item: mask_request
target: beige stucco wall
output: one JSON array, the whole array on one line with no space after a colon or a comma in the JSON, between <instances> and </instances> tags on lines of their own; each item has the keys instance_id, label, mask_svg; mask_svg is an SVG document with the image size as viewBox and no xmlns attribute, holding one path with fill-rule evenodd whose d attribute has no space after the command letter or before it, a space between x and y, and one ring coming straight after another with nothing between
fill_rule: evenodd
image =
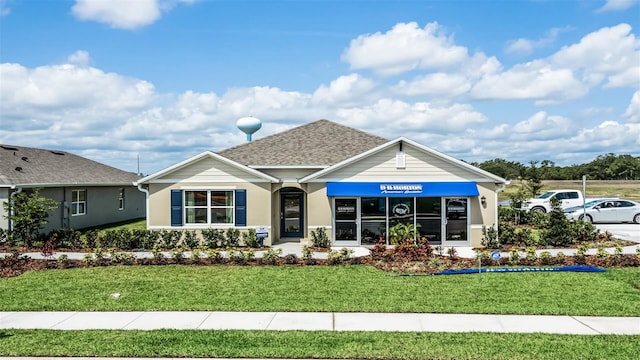
<instances>
[{"instance_id":1,"label":"beige stucco wall","mask_svg":"<svg viewBox=\"0 0 640 360\"><path fill-rule=\"evenodd\" d=\"M9 188L7 187L0 187L0 229L2 229L7 230L9 225L8 221L6 218L8 215L4 208L3 204L9 200Z\"/></svg>"},{"instance_id":2,"label":"beige stucco wall","mask_svg":"<svg viewBox=\"0 0 640 360\"><path fill-rule=\"evenodd\" d=\"M310 232L320 227L324 227L326 229L326 233L330 240L332 239L332 215L331 200L326 195L326 184L322 183L309 183L307 189L308 189L307 196L308 210L308 217L307 228L310 236Z\"/></svg>"},{"instance_id":3,"label":"beige stucco wall","mask_svg":"<svg viewBox=\"0 0 640 360\"><path fill-rule=\"evenodd\" d=\"M208 190L219 188L230 189L246 189L247 201L247 227L236 227L241 230L261 226L271 227L271 222L270 191L271 187L271 183L222 183L208 184L196 182L184 182L176 184L157 184L153 183L149 185L149 215L147 221L147 227L150 229L171 229L171 189L182 190L186 189L193 190L197 189ZM184 225L178 229L199 229L208 228L211 226L205 225ZM266 245L271 245L271 236L272 232L270 229L270 235L265 241Z\"/></svg>"}]
</instances>

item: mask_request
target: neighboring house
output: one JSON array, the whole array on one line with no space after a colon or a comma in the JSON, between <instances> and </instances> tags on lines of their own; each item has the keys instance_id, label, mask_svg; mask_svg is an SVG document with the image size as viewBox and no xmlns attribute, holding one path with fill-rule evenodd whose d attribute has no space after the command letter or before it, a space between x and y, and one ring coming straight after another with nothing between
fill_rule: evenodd
<instances>
[{"instance_id":1,"label":"neighboring house","mask_svg":"<svg viewBox=\"0 0 640 360\"><path fill-rule=\"evenodd\" d=\"M312 231L320 227L325 228L334 246L372 245L380 241L388 242L388 229L398 223L416 224L421 235L442 246L480 246L483 226L491 227L497 225L497 194L507 184L504 179L405 138L389 140L326 120L321 120L216 153L207 151L137 181L148 196L147 228L151 229L258 228L267 228L269 232L266 244L292 240L297 241L309 239Z\"/></svg>"},{"instance_id":2,"label":"neighboring house","mask_svg":"<svg viewBox=\"0 0 640 360\"><path fill-rule=\"evenodd\" d=\"M40 195L58 201L60 205L48 219L48 224L43 228L43 232L58 229L77 229L145 217L145 196L132 184L141 177L133 173L127 172L63 151L41 149L10 145L0 145L0 203L7 202L12 194L22 191L30 191L35 188L40 188ZM11 225L6 218L6 213L3 205L0 216L0 227L7 230Z\"/></svg>"}]
</instances>

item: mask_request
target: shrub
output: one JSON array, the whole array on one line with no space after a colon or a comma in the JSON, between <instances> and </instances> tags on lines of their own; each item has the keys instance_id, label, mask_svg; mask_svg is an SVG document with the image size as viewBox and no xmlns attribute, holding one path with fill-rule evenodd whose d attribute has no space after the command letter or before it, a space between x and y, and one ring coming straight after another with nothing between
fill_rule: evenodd
<instances>
[{"instance_id":1,"label":"shrub","mask_svg":"<svg viewBox=\"0 0 640 360\"><path fill-rule=\"evenodd\" d=\"M249 228L248 230L242 233L242 241L245 246L252 248L256 248L260 246L260 244L259 240L256 235L256 230L252 228Z\"/></svg>"},{"instance_id":2,"label":"shrub","mask_svg":"<svg viewBox=\"0 0 640 360\"><path fill-rule=\"evenodd\" d=\"M537 246L539 243L539 239L535 238L532 229L528 228L521 228L516 231L515 235L516 239L516 243L521 246Z\"/></svg>"},{"instance_id":3,"label":"shrub","mask_svg":"<svg viewBox=\"0 0 640 360\"><path fill-rule=\"evenodd\" d=\"M278 260L282 254L282 250L280 247L279 249L269 248L263 253L262 258L262 262L272 265L276 264Z\"/></svg>"},{"instance_id":4,"label":"shrub","mask_svg":"<svg viewBox=\"0 0 640 360\"><path fill-rule=\"evenodd\" d=\"M520 260L521 257L520 254L519 250L515 249L511 249L510 253L509 254L509 262L513 264L517 264Z\"/></svg>"},{"instance_id":5,"label":"shrub","mask_svg":"<svg viewBox=\"0 0 640 360\"><path fill-rule=\"evenodd\" d=\"M535 262L537 260L537 256L535 247L527 247L525 250L526 256L526 260L531 262Z\"/></svg>"},{"instance_id":6,"label":"shrub","mask_svg":"<svg viewBox=\"0 0 640 360\"><path fill-rule=\"evenodd\" d=\"M182 234L180 231L172 230L162 230L160 233L160 238L164 247L168 249L171 249L176 247L182 236Z\"/></svg>"},{"instance_id":7,"label":"shrub","mask_svg":"<svg viewBox=\"0 0 640 360\"><path fill-rule=\"evenodd\" d=\"M215 229L209 228L207 229L203 229L201 232L205 245L210 249L216 248L218 247L222 247L226 240L224 235L224 231L220 229Z\"/></svg>"},{"instance_id":8,"label":"shrub","mask_svg":"<svg viewBox=\"0 0 640 360\"><path fill-rule=\"evenodd\" d=\"M162 251L162 245L159 243L155 243L152 248L151 252L153 257L156 261L160 261L165 259L165 256L163 252Z\"/></svg>"},{"instance_id":9,"label":"shrub","mask_svg":"<svg viewBox=\"0 0 640 360\"><path fill-rule=\"evenodd\" d=\"M447 253L449 257L453 259L457 258L458 253L456 248L455 247L451 247L447 249Z\"/></svg>"},{"instance_id":10,"label":"shrub","mask_svg":"<svg viewBox=\"0 0 640 360\"><path fill-rule=\"evenodd\" d=\"M226 234L227 246L233 247L237 247L239 245L240 235L240 230L234 228L231 228L227 229Z\"/></svg>"},{"instance_id":11,"label":"shrub","mask_svg":"<svg viewBox=\"0 0 640 360\"><path fill-rule=\"evenodd\" d=\"M196 231L194 230L187 230L183 232L182 246L188 249L192 249L196 248L199 244Z\"/></svg>"},{"instance_id":12,"label":"shrub","mask_svg":"<svg viewBox=\"0 0 640 360\"><path fill-rule=\"evenodd\" d=\"M516 238L515 234L515 230L514 228L510 223L501 221L498 226L499 232L499 242L502 244L514 244ZM484 237L484 232L483 235Z\"/></svg>"},{"instance_id":13,"label":"shrub","mask_svg":"<svg viewBox=\"0 0 640 360\"><path fill-rule=\"evenodd\" d=\"M294 254L288 254L283 257L284 263L289 265L293 265L297 263L297 256Z\"/></svg>"},{"instance_id":14,"label":"shrub","mask_svg":"<svg viewBox=\"0 0 640 360\"><path fill-rule=\"evenodd\" d=\"M346 262L350 259L351 255L353 255L354 251L353 249L341 248L343 249L337 250L329 250L328 253L328 263L332 265L339 264Z\"/></svg>"},{"instance_id":15,"label":"shrub","mask_svg":"<svg viewBox=\"0 0 640 360\"><path fill-rule=\"evenodd\" d=\"M406 240L400 244L393 249L394 259L401 261L421 261L427 259L431 254L431 249L427 242L428 249L420 244L415 244L413 240Z\"/></svg>"},{"instance_id":16,"label":"shrub","mask_svg":"<svg viewBox=\"0 0 640 360\"><path fill-rule=\"evenodd\" d=\"M417 232L417 228L414 224L404 223L399 223L389 228L389 240L391 244L398 245L407 241L415 242Z\"/></svg>"},{"instance_id":17,"label":"shrub","mask_svg":"<svg viewBox=\"0 0 640 360\"><path fill-rule=\"evenodd\" d=\"M491 253L488 251L477 250L476 253L475 259L479 262L481 266L487 266L492 264Z\"/></svg>"},{"instance_id":18,"label":"shrub","mask_svg":"<svg viewBox=\"0 0 640 360\"><path fill-rule=\"evenodd\" d=\"M216 248L213 249L209 249L206 254L208 259L209 259L214 263L221 263L225 260L220 250Z\"/></svg>"},{"instance_id":19,"label":"shrub","mask_svg":"<svg viewBox=\"0 0 640 360\"><path fill-rule=\"evenodd\" d=\"M558 264L564 264L566 261L566 255L562 252L558 252L556 255L556 260Z\"/></svg>"},{"instance_id":20,"label":"shrub","mask_svg":"<svg viewBox=\"0 0 640 360\"><path fill-rule=\"evenodd\" d=\"M84 235L82 246L85 248L89 248L89 249L93 248L98 245L97 244L98 239L99 235L99 231L95 229L91 229L93 230L88 230Z\"/></svg>"},{"instance_id":21,"label":"shrub","mask_svg":"<svg viewBox=\"0 0 640 360\"><path fill-rule=\"evenodd\" d=\"M158 235L156 231L137 229L131 230L131 237L132 239L130 244L132 248L149 249L153 247L156 242Z\"/></svg>"},{"instance_id":22,"label":"shrub","mask_svg":"<svg viewBox=\"0 0 640 360\"><path fill-rule=\"evenodd\" d=\"M330 242L326 233L326 229L323 227L319 227L314 230L311 231L312 241L313 245L320 248L327 248L330 246Z\"/></svg>"},{"instance_id":23,"label":"shrub","mask_svg":"<svg viewBox=\"0 0 640 360\"><path fill-rule=\"evenodd\" d=\"M69 259L67 254L61 254L57 259L56 261L61 264L65 264L68 263Z\"/></svg>"},{"instance_id":24,"label":"shrub","mask_svg":"<svg viewBox=\"0 0 640 360\"><path fill-rule=\"evenodd\" d=\"M245 260L246 261L251 261L255 260L255 253L253 249L248 249L243 252Z\"/></svg>"},{"instance_id":25,"label":"shrub","mask_svg":"<svg viewBox=\"0 0 640 360\"><path fill-rule=\"evenodd\" d=\"M313 262L314 261L313 256L314 252L313 249L306 245L305 244L302 248L302 260L306 262L308 264Z\"/></svg>"},{"instance_id":26,"label":"shrub","mask_svg":"<svg viewBox=\"0 0 640 360\"><path fill-rule=\"evenodd\" d=\"M573 243L594 241L597 239L599 231L592 223L578 220L578 221L569 221L568 231L573 238Z\"/></svg>"},{"instance_id":27,"label":"shrub","mask_svg":"<svg viewBox=\"0 0 640 360\"><path fill-rule=\"evenodd\" d=\"M488 228L487 227L483 225L482 228L482 233L483 235L481 241L482 246L483 246L490 249L495 249L499 247L498 233L496 229L492 226Z\"/></svg>"},{"instance_id":28,"label":"shrub","mask_svg":"<svg viewBox=\"0 0 640 360\"><path fill-rule=\"evenodd\" d=\"M246 259L244 253L240 250L234 249L230 249L228 252L228 256L230 261L236 264L242 265L246 264Z\"/></svg>"},{"instance_id":29,"label":"shrub","mask_svg":"<svg viewBox=\"0 0 640 360\"><path fill-rule=\"evenodd\" d=\"M177 247L173 249L172 249L170 253L172 259L179 263L183 261L185 256L185 248L183 247Z\"/></svg>"},{"instance_id":30,"label":"shrub","mask_svg":"<svg viewBox=\"0 0 640 360\"><path fill-rule=\"evenodd\" d=\"M540 253L539 259L541 264L544 265L549 265L553 263L553 258L552 254L548 251L544 251Z\"/></svg>"},{"instance_id":31,"label":"shrub","mask_svg":"<svg viewBox=\"0 0 640 360\"><path fill-rule=\"evenodd\" d=\"M599 258L603 258L605 259L609 257L610 255L607 251L605 247L601 246L599 246L597 251L596 256Z\"/></svg>"},{"instance_id":32,"label":"shrub","mask_svg":"<svg viewBox=\"0 0 640 360\"><path fill-rule=\"evenodd\" d=\"M552 199L552 209L549 215L548 223L542 228L542 243L546 245L559 246L566 246L576 242L570 231L566 231L570 226L570 221L568 220L560 206L560 202L556 199Z\"/></svg>"}]
</instances>

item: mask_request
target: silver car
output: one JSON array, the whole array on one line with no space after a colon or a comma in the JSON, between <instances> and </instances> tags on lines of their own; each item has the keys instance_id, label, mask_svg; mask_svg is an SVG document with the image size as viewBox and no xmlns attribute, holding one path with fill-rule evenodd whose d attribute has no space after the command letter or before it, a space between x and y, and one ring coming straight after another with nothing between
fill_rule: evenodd
<instances>
[{"instance_id":1,"label":"silver car","mask_svg":"<svg viewBox=\"0 0 640 360\"><path fill-rule=\"evenodd\" d=\"M583 220L590 222L606 223L629 222L640 224L640 204L634 201L619 199L598 199L586 203L584 208L579 206L564 209L566 216L571 219Z\"/></svg>"}]
</instances>

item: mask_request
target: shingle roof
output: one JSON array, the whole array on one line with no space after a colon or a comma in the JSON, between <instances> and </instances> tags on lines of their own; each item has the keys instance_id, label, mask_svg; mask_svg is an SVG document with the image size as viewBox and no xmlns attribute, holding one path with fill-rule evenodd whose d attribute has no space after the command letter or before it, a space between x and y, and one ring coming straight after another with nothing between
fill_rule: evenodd
<instances>
[{"instance_id":1,"label":"shingle roof","mask_svg":"<svg viewBox=\"0 0 640 360\"><path fill-rule=\"evenodd\" d=\"M387 142L387 139L323 119L222 151L218 154L243 165L264 166L330 166L374 148Z\"/></svg>"},{"instance_id":2,"label":"shingle roof","mask_svg":"<svg viewBox=\"0 0 640 360\"><path fill-rule=\"evenodd\" d=\"M70 185L74 184L83 185L122 185L131 184L141 177L136 174L120 170L116 168L63 151L51 150L9 145L0 145L0 185Z\"/></svg>"}]
</instances>

